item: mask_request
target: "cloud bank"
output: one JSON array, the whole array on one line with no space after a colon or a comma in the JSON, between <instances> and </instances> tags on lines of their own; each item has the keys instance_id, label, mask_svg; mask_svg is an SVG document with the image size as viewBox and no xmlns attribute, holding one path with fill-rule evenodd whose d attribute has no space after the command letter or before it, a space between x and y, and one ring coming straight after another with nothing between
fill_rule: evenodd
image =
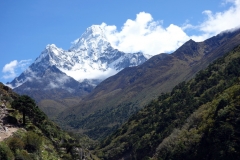
<instances>
[{"instance_id":1,"label":"cloud bank","mask_svg":"<svg viewBox=\"0 0 240 160\"><path fill-rule=\"evenodd\" d=\"M130 53L142 51L144 53L152 55L157 54L164 52L169 52L178 47L188 40L189 38L185 32L180 27L173 24L170 25L166 28L162 28L162 21L154 21L152 17L149 13L141 12L137 15L135 20L128 19L123 26L120 32L118 32L115 26L109 26L102 22L101 26L107 31L106 34L107 39L110 41L113 47L125 52Z\"/></svg>"},{"instance_id":2,"label":"cloud bank","mask_svg":"<svg viewBox=\"0 0 240 160\"><path fill-rule=\"evenodd\" d=\"M175 51L179 47L185 42L190 39L197 41L202 41L219 33L223 31L231 29L240 27L240 0L225 0L224 3L231 3L231 7L227 10L222 12L213 13L212 11L208 10L203 11L202 14L207 17L203 22L197 25L186 23L182 26L178 26L174 24L170 24L168 27L164 28L163 25L163 21L155 21L151 15L151 14L143 12L138 13L135 20L128 19L122 26L120 31L118 31L116 26L112 25L107 25L106 23L102 23L101 26L106 32L106 36L109 41L113 47L125 52L129 53L138 52L140 51L146 54L155 55L161 53L167 53ZM187 29L191 29L198 33L197 35L187 35Z\"/></svg>"},{"instance_id":3,"label":"cloud bank","mask_svg":"<svg viewBox=\"0 0 240 160\"><path fill-rule=\"evenodd\" d=\"M33 60L29 59L27 60L22 60L18 62L17 60L14 60L7 64L3 67L2 71L4 75L3 76L4 79L11 79L16 77L18 73L25 70L31 62Z\"/></svg>"}]
</instances>

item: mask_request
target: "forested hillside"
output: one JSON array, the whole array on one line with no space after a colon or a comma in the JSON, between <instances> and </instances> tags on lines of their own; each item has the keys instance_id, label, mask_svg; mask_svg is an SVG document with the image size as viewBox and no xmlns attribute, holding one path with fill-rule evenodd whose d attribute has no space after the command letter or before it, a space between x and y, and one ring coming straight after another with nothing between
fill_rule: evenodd
<instances>
[{"instance_id":1,"label":"forested hillside","mask_svg":"<svg viewBox=\"0 0 240 160\"><path fill-rule=\"evenodd\" d=\"M70 128L83 132L93 139L102 139L112 133L128 119L133 114L144 107L153 99L157 98L160 93L170 92L173 88L175 86L181 82L188 81L196 75L201 69L205 69L208 65L218 58L222 56L240 44L240 29L233 31L228 31L221 33L202 42L195 42L191 40L188 41L171 54L161 54L154 56L144 63L136 67L125 68L117 74L108 78L101 83L88 95L81 100L78 105L71 107L67 107L56 119L59 124L66 128Z\"/></svg>"},{"instance_id":2,"label":"forested hillside","mask_svg":"<svg viewBox=\"0 0 240 160\"><path fill-rule=\"evenodd\" d=\"M103 159L155 159L220 159L240 159L240 69L240 45L223 57L218 59L213 63L209 65L206 69L199 72L196 77L188 82L183 82L174 87L170 93L162 94L133 116L120 128L113 134L103 141L96 150L97 155Z\"/></svg>"},{"instance_id":3,"label":"forested hillside","mask_svg":"<svg viewBox=\"0 0 240 160\"><path fill-rule=\"evenodd\" d=\"M8 87L0 83L0 151L0 159L3 160L37 160L41 159L48 160L57 160L61 159L65 160L80 159L95 159L95 157L89 152L87 148L90 147L90 143L87 137L77 137L69 134L60 129L58 126L48 119L48 118L38 107L33 99L26 95L19 95L15 93Z\"/></svg>"}]
</instances>

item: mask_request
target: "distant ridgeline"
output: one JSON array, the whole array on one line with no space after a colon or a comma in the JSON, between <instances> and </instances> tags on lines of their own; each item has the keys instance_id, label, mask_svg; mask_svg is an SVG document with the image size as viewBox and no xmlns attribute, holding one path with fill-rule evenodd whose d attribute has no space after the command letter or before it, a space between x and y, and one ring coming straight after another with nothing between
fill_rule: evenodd
<instances>
[{"instance_id":1,"label":"distant ridgeline","mask_svg":"<svg viewBox=\"0 0 240 160\"><path fill-rule=\"evenodd\" d=\"M96 150L96 154L101 158L114 160L119 159L167 159L187 159L191 160L214 159L240 159L240 69L240 45L223 57L218 59L211 64L204 70L200 71L194 78L188 82L183 82L174 87L170 93L162 94L137 113L132 116L126 123L113 134L103 141Z\"/></svg>"},{"instance_id":2,"label":"distant ridgeline","mask_svg":"<svg viewBox=\"0 0 240 160\"><path fill-rule=\"evenodd\" d=\"M45 159L43 160L52 159L64 159L62 160L71 159L95 159L96 157L91 154L86 148L91 145L86 136L74 138L67 133L61 130L57 125L50 121L47 117L36 105L33 99L28 96L24 95L21 96L15 93L8 87L0 83L0 127L0 135L4 135L5 139L0 138L0 160L30 160ZM12 136L7 136L12 128L16 129Z\"/></svg>"}]
</instances>

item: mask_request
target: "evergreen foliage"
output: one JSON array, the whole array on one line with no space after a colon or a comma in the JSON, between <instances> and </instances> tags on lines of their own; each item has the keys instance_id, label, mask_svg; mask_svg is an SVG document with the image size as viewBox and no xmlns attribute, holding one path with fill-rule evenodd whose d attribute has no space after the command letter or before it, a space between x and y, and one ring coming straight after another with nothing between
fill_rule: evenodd
<instances>
[{"instance_id":1,"label":"evergreen foliage","mask_svg":"<svg viewBox=\"0 0 240 160\"><path fill-rule=\"evenodd\" d=\"M63 159L75 159L79 159L81 156L78 151L80 148L84 154L81 158L90 159L89 156L93 157L89 151L81 145L82 142L79 137L75 138L66 132L60 129L56 124L49 120L47 116L41 111L32 98L26 95L18 95L14 93L11 89L7 87L0 83L0 102L5 103L12 112L8 115L5 123L13 123L18 129L14 134L6 139L0 143L0 159L7 160L29 160L50 159L54 160ZM70 146L67 144L71 144ZM83 138L87 139L86 137Z\"/></svg>"},{"instance_id":2,"label":"evergreen foliage","mask_svg":"<svg viewBox=\"0 0 240 160\"><path fill-rule=\"evenodd\" d=\"M119 159L123 158L128 159L214 159L240 159L240 134L239 129L240 83L240 45L232 51L227 54L210 65L206 69L199 72L196 77L188 82L183 82L174 87L171 93L161 94L158 99L154 100L143 109L133 116L120 128L113 134L103 141L96 150L98 156L103 159Z\"/></svg>"},{"instance_id":3,"label":"evergreen foliage","mask_svg":"<svg viewBox=\"0 0 240 160\"><path fill-rule=\"evenodd\" d=\"M3 160L11 160L15 157L14 156L11 150L10 149L6 144L1 142L0 145L0 159Z\"/></svg>"}]
</instances>

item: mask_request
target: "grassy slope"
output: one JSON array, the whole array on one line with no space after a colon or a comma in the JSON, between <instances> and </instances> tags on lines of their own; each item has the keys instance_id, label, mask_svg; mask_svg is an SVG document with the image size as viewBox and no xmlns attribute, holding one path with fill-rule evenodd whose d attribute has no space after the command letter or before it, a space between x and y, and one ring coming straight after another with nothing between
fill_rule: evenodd
<instances>
[{"instance_id":1,"label":"grassy slope","mask_svg":"<svg viewBox=\"0 0 240 160\"><path fill-rule=\"evenodd\" d=\"M48 99L44 99L39 102L38 101L38 105L45 114L47 114L50 119L54 120L58 114L65 110L67 108L78 105L81 100L81 98L79 97L70 97L72 98L67 98L59 100Z\"/></svg>"}]
</instances>

